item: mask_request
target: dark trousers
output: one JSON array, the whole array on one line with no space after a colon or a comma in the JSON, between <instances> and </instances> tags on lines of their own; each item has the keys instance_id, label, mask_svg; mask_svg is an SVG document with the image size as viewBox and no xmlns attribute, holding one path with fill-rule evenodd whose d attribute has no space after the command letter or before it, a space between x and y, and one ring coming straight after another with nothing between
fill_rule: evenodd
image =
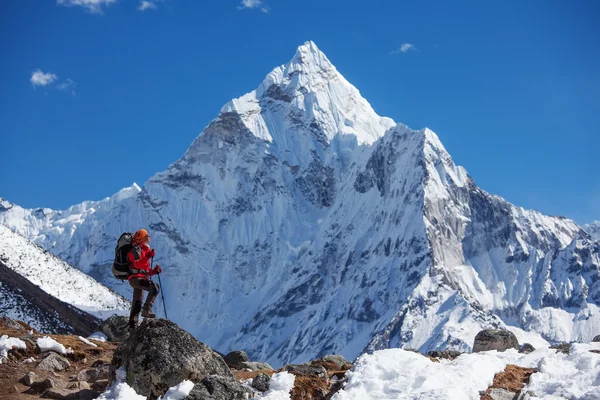
<instances>
[{"instance_id":1,"label":"dark trousers","mask_svg":"<svg viewBox=\"0 0 600 400\"><path fill-rule=\"evenodd\" d=\"M139 316L142 306L144 291L149 291L144 305L145 309L151 310L153 304L160 290L160 286L156 283L148 279L140 278L133 278L128 281L133 290L133 299L129 322L129 327L136 327L139 320Z\"/></svg>"}]
</instances>

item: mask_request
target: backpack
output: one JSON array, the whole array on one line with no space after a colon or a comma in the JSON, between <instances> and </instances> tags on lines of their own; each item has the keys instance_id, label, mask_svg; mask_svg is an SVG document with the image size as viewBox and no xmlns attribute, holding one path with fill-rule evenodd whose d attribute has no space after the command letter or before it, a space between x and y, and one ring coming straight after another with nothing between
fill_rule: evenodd
<instances>
[{"instance_id":1,"label":"backpack","mask_svg":"<svg viewBox=\"0 0 600 400\"><path fill-rule=\"evenodd\" d=\"M129 269L128 254L132 247L132 243L133 235L129 232L124 232L119 238L116 245L115 250L115 257L112 268L113 275L118 279L123 280L127 279L130 273Z\"/></svg>"}]
</instances>

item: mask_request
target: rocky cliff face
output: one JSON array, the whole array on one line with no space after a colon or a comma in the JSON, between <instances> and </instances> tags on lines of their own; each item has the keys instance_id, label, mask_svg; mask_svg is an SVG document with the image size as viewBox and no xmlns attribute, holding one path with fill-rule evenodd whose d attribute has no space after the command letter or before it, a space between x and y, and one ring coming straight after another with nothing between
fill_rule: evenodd
<instances>
[{"instance_id":1,"label":"rocky cliff face","mask_svg":"<svg viewBox=\"0 0 600 400\"><path fill-rule=\"evenodd\" d=\"M127 296L130 290L109 275L114 245L120 233L146 227L151 231L159 262L165 271L162 278L170 317L201 340L219 349L246 348L253 357L277 365L305 360L329 353L340 353L351 359L366 349L405 346L428 350L440 347L470 348L473 335L484 327L516 326L556 340L574 340L600 328L594 287L598 264L567 273L571 263L557 257L550 273L545 272L552 256L566 252L584 232L574 222L519 208L478 188L462 167L456 166L434 132L428 129L416 131L377 115L358 90L348 83L311 41L300 47L291 62L272 71L256 90L228 103L192 144L183 157L139 187L135 185L101 201L84 203L63 211L23 209L4 200L0 204L0 221Z\"/></svg>"}]
</instances>

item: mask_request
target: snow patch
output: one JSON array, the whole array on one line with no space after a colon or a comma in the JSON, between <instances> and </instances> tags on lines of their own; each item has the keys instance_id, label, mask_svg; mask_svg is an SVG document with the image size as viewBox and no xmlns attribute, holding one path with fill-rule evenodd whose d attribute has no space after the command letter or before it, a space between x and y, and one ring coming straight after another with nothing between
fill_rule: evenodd
<instances>
[{"instance_id":1,"label":"snow patch","mask_svg":"<svg viewBox=\"0 0 600 400\"><path fill-rule=\"evenodd\" d=\"M173 387L169 388L164 397L164 398L160 396L158 400L181 400L188 396L194 387L194 383L188 380L184 380L179 384Z\"/></svg>"},{"instance_id":2,"label":"snow patch","mask_svg":"<svg viewBox=\"0 0 600 400\"><path fill-rule=\"evenodd\" d=\"M65 348L65 346L59 343L55 340L48 336L46 336L37 339L37 344L39 347L41 352L53 351L60 354L72 354L73 350L70 348Z\"/></svg>"},{"instance_id":3,"label":"snow patch","mask_svg":"<svg viewBox=\"0 0 600 400\"><path fill-rule=\"evenodd\" d=\"M97 345L82 337L83 336L78 336L79 340L80 340L84 343L93 347L98 347Z\"/></svg>"},{"instance_id":4,"label":"snow patch","mask_svg":"<svg viewBox=\"0 0 600 400\"><path fill-rule=\"evenodd\" d=\"M0 338L0 363L2 365L3 359L7 359L8 355L8 351L12 349L26 349L26 343L21 340L17 338L10 337L7 335L2 335Z\"/></svg>"}]
</instances>

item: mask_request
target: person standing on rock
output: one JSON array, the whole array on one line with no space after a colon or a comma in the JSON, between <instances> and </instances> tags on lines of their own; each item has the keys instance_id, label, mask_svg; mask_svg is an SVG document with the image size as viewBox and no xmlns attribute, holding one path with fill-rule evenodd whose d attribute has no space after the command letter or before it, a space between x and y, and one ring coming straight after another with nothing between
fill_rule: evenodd
<instances>
[{"instance_id":1,"label":"person standing on rock","mask_svg":"<svg viewBox=\"0 0 600 400\"><path fill-rule=\"evenodd\" d=\"M140 312L144 318L155 318L156 316L152 311L153 304L160 290L160 286L151 280L151 276L158 274L163 271L158 264L152 269L150 261L155 255L155 250L149 247L150 236L145 229L140 229L134 235L132 241L132 247L128 254L130 274L128 278L129 283L133 290L133 298L129 322L129 327L130 331L134 330L137 326ZM142 308L143 296L144 291L148 292L144 305Z\"/></svg>"}]
</instances>

